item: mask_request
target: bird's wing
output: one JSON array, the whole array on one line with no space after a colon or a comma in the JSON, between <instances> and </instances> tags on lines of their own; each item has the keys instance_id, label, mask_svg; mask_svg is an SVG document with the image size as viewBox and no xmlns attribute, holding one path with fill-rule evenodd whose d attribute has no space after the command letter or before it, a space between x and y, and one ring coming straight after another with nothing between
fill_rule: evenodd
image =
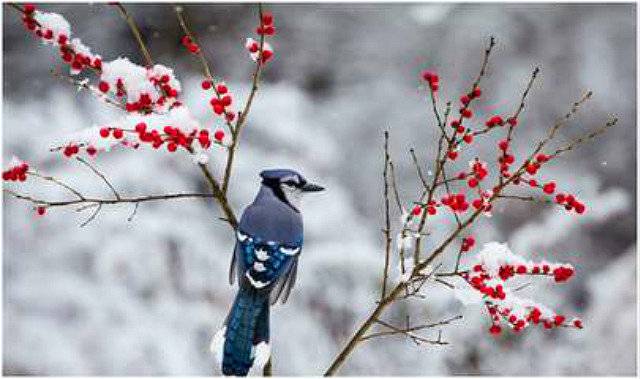
<instances>
[{"instance_id":1,"label":"bird's wing","mask_svg":"<svg viewBox=\"0 0 640 379\"><path fill-rule=\"evenodd\" d=\"M233 250L229 270L229 285L233 285L235 281L233 276L237 275L237 270L236 265L237 259L238 243L236 243Z\"/></svg>"},{"instance_id":2,"label":"bird's wing","mask_svg":"<svg viewBox=\"0 0 640 379\"><path fill-rule=\"evenodd\" d=\"M279 277L270 295L270 304L274 305L282 295L282 303L285 304L289 296L290 292L294 285L296 280L297 274L298 256L291 260L288 268L286 269L284 274Z\"/></svg>"},{"instance_id":3,"label":"bird's wing","mask_svg":"<svg viewBox=\"0 0 640 379\"><path fill-rule=\"evenodd\" d=\"M274 241L262 240L258 237L250 235L238 230L236 234L237 238L237 247L235 251L236 256L235 258L238 269L238 275L244 276L254 288L259 289L267 288L272 289L275 287L277 293L283 291L278 287L283 287L288 280L295 279L295 275L291 276L297 266L297 260L301 250L301 245L287 245Z\"/></svg>"}]
</instances>

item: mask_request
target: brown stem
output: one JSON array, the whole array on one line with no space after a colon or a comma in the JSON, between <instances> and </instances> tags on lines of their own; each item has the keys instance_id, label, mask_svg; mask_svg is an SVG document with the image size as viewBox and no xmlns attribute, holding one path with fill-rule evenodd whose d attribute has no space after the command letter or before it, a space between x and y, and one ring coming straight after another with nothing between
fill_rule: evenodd
<instances>
[{"instance_id":1,"label":"brown stem","mask_svg":"<svg viewBox=\"0 0 640 379\"><path fill-rule=\"evenodd\" d=\"M154 63L149 51L143 39L139 29L137 25L131 15L127 11L125 7L121 3L117 2L113 4L119 11L120 14L127 23L132 32L141 51L148 67L152 67Z\"/></svg>"},{"instance_id":2,"label":"brown stem","mask_svg":"<svg viewBox=\"0 0 640 379\"><path fill-rule=\"evenodd\" d=\"M265 38L264 34L261 34L260 37L258 53L252 79L252 84L250 92L243 109L239 114L235 127L232 131L232 139L227 158L225 170L222 185L222 193L226 195L229 185L232 167L241 131L246 122L249 113L255 96L258 90L260 77L264 64L262 60ZM262 19L263 13L262 8L262 4L258 2L258 13L260 25L262 23Z\"/></svg>"},{"instance_id":3,"label":"brown stem","mask_svg":"<svg viewBox=\"0 0 640 379\"><path fill-rule=\"evenodd\" d=\"M381 299L383 299L386 295L389 267L392 237L391 239L391 235L389 189L388 171L390 158L388 150L388 145L389 135L388 131L384 131L384 168L383 172L384 186L384 197L385 219L385 227L383 231L385 239L385 255L382 286L381 293Z\"/></svg>"}]
</instances>

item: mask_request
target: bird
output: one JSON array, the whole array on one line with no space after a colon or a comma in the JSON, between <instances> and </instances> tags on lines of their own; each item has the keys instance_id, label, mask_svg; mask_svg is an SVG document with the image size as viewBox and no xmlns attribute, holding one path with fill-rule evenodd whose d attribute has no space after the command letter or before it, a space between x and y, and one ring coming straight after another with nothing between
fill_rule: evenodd
<instances>
[{"instance_id":1,"label":"bird","mask_svg":"<svg viewBox=\"0 0 640 379\"><path fill-rule=\"evenodd\" d=\"M296 281L298 261L301 254L303 242L303 224L300 206L302 196L307 193L323 191L324 187L309 182L298 172L288 169L268 169L260 173L261 185L255 199L243 212L235 232L236 241L232 256L229 272L229 281L232 286L236 277L238 281L237 294L222 328L213 337L210 348L221 367L223 375L246 376L252 368L263 369L270 357L270 332L269 323L270 307L280 299L285 304Z\"/></svg>"}]
</instances>

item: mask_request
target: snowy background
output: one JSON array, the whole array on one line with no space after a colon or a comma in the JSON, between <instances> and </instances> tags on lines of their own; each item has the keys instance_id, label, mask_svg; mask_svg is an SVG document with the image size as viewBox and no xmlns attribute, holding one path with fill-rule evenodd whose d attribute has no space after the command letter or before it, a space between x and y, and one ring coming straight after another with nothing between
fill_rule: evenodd
<instances>
[{"instance_id":1,"label":"snowy background","mask_svg":"<svg viewBox=\"0 0 640 379\"><path fill-rule=\"evenodd\" d=\"M434 155L436 130L419 89L418 72L425 67L439 71L442 97L456 99L476 74L487 37L494 33L498 41L476 113L512 111L534 65L541 65L542 73L518 127L514 148L521 154L588 88L596 95L561 137L566 139L603 124L610 112L620 117L620 126L593 143L545 168L542 177L558 180L561 189L573 191L590 206L583 218L552 208L515 204L498 206L492 219L482 219L473 232L480 244L491 241L508 242L513 250L531 258L567 261L577 266L577 276L565 286L542 282L527 293L569 315L583 317L586 330L529 330L518 336L490 337L486 317L478 309L462 307L445 286L429 286L425 302L401 303L385 315L386 320L402 320L408 311L417 322L461 314L465 319L442 330L448 347L417 346L397 336L362 345L343 368L341 374L416 375L482 374L487 375L634 375L636 371L636 74L635 5L360 4L273 5L278 34L274 41L276 59L270 63L242 140L230 197L237 211L251 201L258 187L257 173L265 167L292 167L329 188L326 193L307 199L304 209L306 240L297 285L288 303L272 311L274 373L320 375L375 302L383 260L381 235L382 131L389 127L401 192L407 204L420 189L407 149L414 146L422 161ZM208 350L209 340L223 321L236 290L225 281L233 239L212 201L190 200L142 204L133 222L127 222L131 206L106 207L95 221L79 229L86 217L71 210L53 210L38 220L26 203L3 199L3 373L9 374L64 375L207 375L216 372ZM25 33L14 11L4 6L2 157L6 163L13 153L93 194L109 194L85 167L46 152L49 140L113 118L117 113L50 75L58 57ZM255 25L255 9L248 5L193 5L185 8L217 73L242 97L247 94L251 65L241 43ZM125 194L207 190L197 169L186 155L121 150L98 157L97 164ZM199 85L198 64L179 47L179 29L170 5L130 5L157 61L174 67L184 87L186 101L205 124L216 126ZM124 54L141 63L135 43L116 11L107 5L47 5L44 9L65 14L76 34L107 60ZM61 199L64 194L43 185L27 189ZM494 152L495 140L478 143L479 151Z\"/></svg>"}]
</instances>

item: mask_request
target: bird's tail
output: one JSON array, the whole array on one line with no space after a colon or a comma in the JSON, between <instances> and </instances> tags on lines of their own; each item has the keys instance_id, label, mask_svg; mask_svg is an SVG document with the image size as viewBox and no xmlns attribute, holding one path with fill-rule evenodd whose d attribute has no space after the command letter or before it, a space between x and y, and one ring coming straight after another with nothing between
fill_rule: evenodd
<instances>
[{"instance_id":1,"label":"bird's tail","mask_svg":"<svg viewBox=\"0 0 640 379\"><path fill-rule=\"evenodd\" d=\"M252 288L244 288L240 287L224 327L217 333L212 342L211 348L222 366L223 375L246 376L252 367L262 368L267 362L270 356L269 337L269 296L261 293Z\"/></svg>"}]
</instances>

